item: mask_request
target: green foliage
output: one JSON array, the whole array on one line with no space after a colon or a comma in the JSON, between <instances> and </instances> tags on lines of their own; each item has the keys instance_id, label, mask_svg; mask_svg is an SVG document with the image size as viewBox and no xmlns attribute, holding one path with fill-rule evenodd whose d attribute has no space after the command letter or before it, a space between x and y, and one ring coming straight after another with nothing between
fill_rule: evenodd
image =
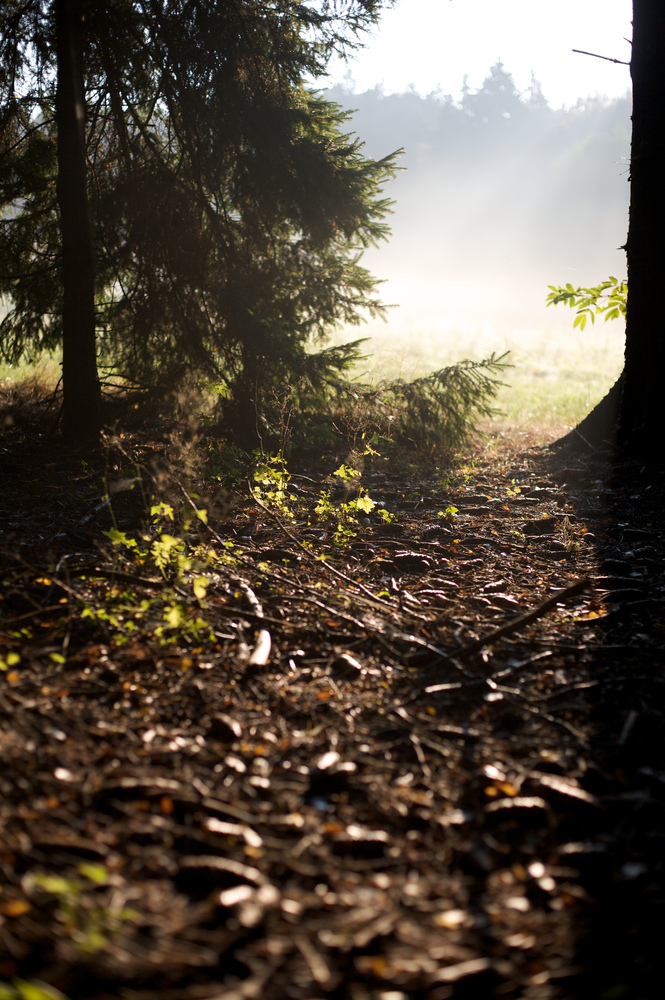
<instances>
[{"instance_id":1,"label":"green foliage","mask_svg":"<svg viewBox=\"0 0 665 1000\"><path fill-rule=\"evenodd\" d=\"M178 385L191 372L219 385L225 398L225 414L241 432L254 423L258 382L266 393L310 366L305 348L339 324L360 322L360 312L381 315L375 280L359 263L362 250L386 237L388 204L380 190L396 169L393 155L374 161L363 156L359 139L344 133L348 114L304 85L324 73L329 56L354 46L357 33L377 21L380 0L350 0L344 3L247 0L234 4L200 2L137 4L111 0L85 7L88 187L95 231L97 338L99 352L108 372L136 384ZM50 4L31 0L3 5L0 20L0 291L10 306L0 326L0 348L9 361L56 348L61 338L60 234L56 198L56 137L53 117L55 52Z\"/></svg>"},{"instance_id":2,"label":"green foliage","mask_svg":"<svg viewBox=\"0 0 665 1000\"><path fill-rule=\"evenodd\" d=\"M563 304L576 309L577 313L573 326L583 331L589 318L593 324L597 315L604 314L606 322L626 316L627 293L627 281L619 282L617 278L611 276L597 286L587 288L581 287L575 288L569 283L565 286L549 286L550 292L546 300L547 306Z\"/></svg>"},{"instance_id":3,"label":"green foliage","mask_svg":"<svg viewBox=\"0 0 665 1000\"><path fill-rule=\"evenodd\" d=\"M212 433L205 438L202 449L205 453L205 461L208 478L222 484L231 491L240 490L246 479L250 468L250 459L246 452L235 443L220 439L219 435Z\"/></svg>"},{"instance_id":4,"label":"green foliage","mask_svg":"<svg viewBox=\"0 0 665 1000\"><path fill-rule=\"evenodd\" d=\"M138 551L138 543L135 538L130 537L124 532L120 531L116 528L112 528L104 533L115 546L122 546L129 550L133 549Z\"/></svg>"},{"instance_id":5,"label":"green foliage","mask_svg":"<svg viewBox=\"0 0 665 1000\"><path fill-rule=\"evenodd\" d=\"M97 342L107 372L140 385L179 385L187 375L202 379L218 393L220 419L248 452L258 443L285 454L289 438L319 448L336 444L340 432L353 440L372 435L412 445L456 449L473 428L473 417L489 415L501 359L456 364L417 381L368 386L348 379L359 358L361 341L321 349L320 342L337 326L384 314L375 280L360 263L363 250L386 237L389 206L381 191L396 169L394 154L374 160L364 157L358 137L346 134L348 114L304 85L324 72L329 57L354 43L355 32L374 23L383 4L378 0L349 0L345 3L245 0L237 4L189 3L136 5L112 0L91 6L85 18L88 178L96 242ZM55 184L54 43L47 4L29 0L0 12L0 154L0 290L11 306L0 326L0 348L8 359L57 347L61 335L60 238ZM270 488L268 502L281 503L278 489Z\"/></svg>"},{"instance_id":6,"label":"green foliage","mask_svg":"<svg viewBox=\"0 0 665 1000\"><path fill-rule=\"evenodd\" d=\"M348 395L356 404L364 434L376 440L383 438L402 445L453 452L478 430L476 422L481 417L490 417L496 412L490 403L503 383L498 378L509 365L505 354L497 358L493 353L489 358L478 362L465 360L411 381L399 380L381 383L375 386L352 383L348 389Z\"/></svg>"},{"instance_id":7,"label":"green foliage","mask_svg":"<svg viewBox=\"0 0 665 1000\"><path fill-rule=\"evenodd\" d=\"M16 977L11 984L0 982L0 1000L67 1000L66 996L61 991L54 987L35 979L28 981Z\"/></svg>"},{"instance_id":8,"label":"green foliage","mask_svg":"<svg viewBox=\"0 0 665 1000\"><path fill-rule=\"evenodd\" d=\"M330 490L321 490L314 512L319 520L328 523L332 531L333 544L337 547L343 547L356 536L359 517L365 516L373 512L377 506L375 501L369 496L360 481L361 472L343 463L332 475L343 483L334 500ZM385 523L389 523L395 518L388 511L380 510L379 517Z\"/></svg>"},{"instance_id":9,"label":"green foliage","mask_svg":"<svg viewBox=\"0 0 665 1000\"><path fill-rule=\"evenodd\" d=\"M347 510L351 512L368 514L375 508L376 504L369 496L360 496L350 501L346 505Z\"/></svg>"},{"instance_id":10,"label":"green foliage","mask_svg":"<svg viewBox=\"0 0 665 1000\"><path fill-rule=\"evenodd\" d=\"M333 355L341 373L321 364L320 356L313 356L311 368L294 384L285 384L280 398L261 397L258 409L264 445L279 445L283 454L296 447L300 450L322 450L339 447L340 436L354 448L376 453L376 445L392 447L396 445L454 452L477 431L477 419L490 417L496 412L491 403L501 386L500 376L509 366L506 354L477 361L465 360L411 381L400 379L371 384L345 375L346 369L362 360L359 341L324 351L328 359Z\"/></svg>"},{"instance_id":11,"label":"green foliage","mask_svg":"<svg viewBox=\"0 0 665 1000\"><path fill-rule=\"evenodd\" d=\"M393 408L392 425L401 438L419 444L427 444L450 450L456 449L477 430L475 422L480 417L490 418L496 412L490 403L503 383L498 379L509 365L506 353L498 357L493 354L487 359L477 362L465 360L409 382L400 381L383 387L381 391L382 402Z\"/></svg>"},{"instance_id":12,"label":"green foliage","mask_svg":"<svg viewBox=\"0 0 665 1000\"><path fill-rule=\"evenodd\" d=\"M333 541L336 546L344 545L355 536L358 517L373 512L377 504L367 494L360 482L361 472L343 463L332 475L343 484L333 497L330 489L320 490L313 511L319 521L328 522L333 533ZM252 495L262 507L284 520L295 521L297 517L310 519L312 513L306 502L289 493L288 489L291 478L284 457L280 455L263 457L253 475L254 485L249 484ZM380 514L382 520L392 522L392 515L385 511Z\"/></svg>"},{"instance_id":13,"label":"green foliage","mask_svg":"<svg viewBox=\"0 0 665 1000\"><path fill-rule=\"evenodd\" d=\"M350 467L344 464L342 464L338 469L334 471L333 475L339 478L343 483L348 483L360 476L360 472L356 469Z\"/></svg>"},{"instance_id":14,"label":"green foliage","mask_svg":"<svg viewBox=\"0 0 665 1000\"><path fill-rule=\"evenodd\" d=\"M21 658L19 654L10 651L2 658L0 658L0 672L4 672L20 663Z\"/></svg>"},{"instance_id":15,"label":"green foliage","mask_svg":"<svg viewBox=\"0 0 665 1000\"><path fill-rule=\"evenodd\" d=\"M223 539L212 530L202 538L198 530L208 522L208 511L200 505L198 494L180 489L180 501L148 501L145 527L132 535L115 527L104 532L111 545L101 574L92 570L86 583L86 598L80 613L81 619L104 633L108 644L119 647L138 641L155 641L162 646L184 645L192 648L215 640L208 618L208 592L212 584L237 572L244 558L231 541ZM376 504L360 483L360 471L345 463L331 475L342 484L343 500L332 502L329 489L321 490L314 502L302 493L291 489L292 476L283 455L256 455L253 469L246 470L245 487L266 512L294 527L317 520L323 523L335 547L343 547L356 536L360 520L375 512ZM237 490L239 484L235 450L229 473ZM382 509L376 519L390 523L394 516ZM7 670L19 660L11 653L3 663ZM177 479L171 485L171 494L176 495ZM269 563L259 566L268 575ZM168 493L168 483L162 482L162 489ZM309 542L302 542L304 548L312 548ZM105 582L94 583L99 576Z\"/></svg>"},{"instance_id":16,"label":"green foliage","mask_svg":"<svg viewBox=\"0 0 665 1000\"><path fill-rule=\"evenodd\" d=\"M286 462L282 454L262 459L253 476L255 484L253 490L254 496L267 507L283 517L291 519L294 515L289 506L288 484L291 478L286 466Z\"/></svg>"},{"instance_id":17,"label":"green foliage","mask_svg":"<svg viewBox=\"0 0 665 1000\"><path fill-rule=\"evenodd\" d=\"M115 573L129 577L130 585L127 589L113 588L101 606L90 603L81 611L82 618L107 625L116 645L123 645L133 636L146 632L165 643L172 641L176 634L184 639L208 639L210 632L205 616L205 600L210 582L209 574L214 570L215 556L201 542L197 527L207 522L207 509L195 505L196 494L188 494L177 507L163 501L153 503L146 512L146 522L150 518L150 533L139 533L136 538L114 527L104 533L112 544L112 562ZM145 574L155 573L166 583L159 596L138 600L131 587L131 580L134 575L139 583ZM216 558L226 564L232 563L233 559L226 550Z\"/></svg>"},{"instance_id":18,"label":"green foliage","mask_svg":"<svg viewBox=\"0 0 665 1000\"><path fill-rule=\"evenodd\" d=\"M78 867L78 875L70 878L46 874L28 874L27 881L32 890L47 895L57 901L56 917L63 925L82 958L90 957L105 948L110 937L122 932L124 923L135 918L136 912L124 906L119 909L106 905L105 901L100 903L98 893L105 890L112 880L108 871L103 865L82 863ZM24 990L17 995L25 1000L43 1000L38 992L31 993ZM44 1000L54 1000L59 995L56 990L53 994L43 993Z\"/></svg>"}]
</instances>

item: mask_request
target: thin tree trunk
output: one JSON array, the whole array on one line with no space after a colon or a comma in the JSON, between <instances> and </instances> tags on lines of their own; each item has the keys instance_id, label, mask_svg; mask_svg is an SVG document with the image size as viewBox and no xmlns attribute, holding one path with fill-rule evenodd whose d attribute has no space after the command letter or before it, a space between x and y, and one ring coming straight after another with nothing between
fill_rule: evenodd
<instances>
[{"instance_id":1,"label":"thin tree trunk","mask_svg":"<svg viewBox=\"0 0 665 1000\"><path fill-rule=\"evenodd\" d=\"M665 2L661 0L633 0L633 51L631 65L633 92L630 217L627 244L628 289L625 364L619 415L619 443L628 451L648 457L665 458L665 324L663 308L663 281L665 274Z\"/></svg>"},{"instance_id":2,"label":"thin tree trunk","mask_svg":"<svg viewBox=\"0 0 665 1000\"><path fill-rule=\"evenodd\" d=\"M93 244L87 189L85 142L85 107L82 56L82 1L78 0L53 0L56 26L57 62L56 118L58 142L57 154L58 168L57 193L61 224L63 301L63 434L70 442L88 444L98 440L100 427L100 389L96 361Z\"/></svg>"}]
</instances>

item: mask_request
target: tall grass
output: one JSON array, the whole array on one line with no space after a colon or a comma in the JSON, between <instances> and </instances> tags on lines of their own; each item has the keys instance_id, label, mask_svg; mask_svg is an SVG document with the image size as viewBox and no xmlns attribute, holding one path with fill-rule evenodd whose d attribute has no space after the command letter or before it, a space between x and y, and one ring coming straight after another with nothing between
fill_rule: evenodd
<instances>
[{"instance_id":1,"label":"tall grass","mask_svg":"<svg viewBox=\"0 0 665 1000\"><path fill-rule=\"evenodd\" d=\"M494 422L522 428L538 428L549 434L563 433L577 424L605 394L621 372L623 362L624 336L622 326L618 323L588 327L583 333L569 328L530 332L460 334L422 329L373 324L368 327L371 338L364 346L368 357L360 374L365 378L413 378L469 357L477 361L494 352L510 351L510 361L514 367L506 372L503 380L508 384L500 389L495 405L501 411Z\"/></svg>"},{"instance_id":2,"label":"tall grass","mask_svg":"<svg viewBox=\"0 0 665 1000\"><path fill-rule=\"evenodd\" d=\"M511 369L507 370L496 401L499 412L493 423L517 428L539 430L548 435L563 433L578 423L604 395L622 370L624 341L623 330L619 323L599 324L582 332L568 328L540 332L503 334L483 333L457 335L424 329L373 324L368 329L371 339L365 344L366 360L356 373L364 379L414 378L466 358L479 360L494 352L510 351ZM49 387L54 387L61 375L60 357L50 356L35 362L11 366L0 362L0 387L30 379ZM336 342L358 337L358 329L336 336Z\"/></svg>"},{"instance_id":3,"label":"tall grass","mask_svg":"<svg viewBox=\"0 0 665 1000\"><path fill-rule=\"evenodd\" d=\"M29 380L40 382L47 387L54 387L57 383L61 376L61 369L60 358L55 356L46 356L35 362L23 362L13 365L0 361L0 386L7 386Z\"/></svg>"}]
</instances>

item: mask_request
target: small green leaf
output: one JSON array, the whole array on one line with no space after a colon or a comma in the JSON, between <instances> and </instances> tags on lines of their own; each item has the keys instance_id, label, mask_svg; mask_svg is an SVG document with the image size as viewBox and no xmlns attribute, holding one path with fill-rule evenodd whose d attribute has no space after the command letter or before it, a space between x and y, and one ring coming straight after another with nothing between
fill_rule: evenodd
<instances>
[{"instance_id":1,"label":"small green leaf","mask_svg":"<svg viewBox=\"0 0 665 1000\"><path fill-rule=\"evenodd\" d=\"M127 537L126 533L120 531L115 528L112 528L102 533L110 539L113 544L120 544L124 545L128 548L135 548L137 544L136 540Z\"/></svg>"},{"instance_id":2,"label":"small green leaf","mask_svg":"<svg viewBox=\"0 0 665 1000\"><path fill-rule=\"evenodd\" d=\"M85 863L81 863L78 868L80 874L99 885L104 885L108 883L109 879L109 873L105 866L99 864Z\"/></svg>"},{"instance_id":3,"label":"small green leaf","mask_svg":"<svg viewBox=\"0 0 665 1000\"><path fill-rule=\"evenodd\" d=\"M345 481L359 477L360 473L355 469L343 464L332 474Z\"/></svg>"},{"instance_id":4,"label":"small green leaf","mask_svg":"<svg viewBox=\"0 0 665 1000\"><path fill-rule=\"evenodd\" d=\"M183 615L181 609L175 605L166 610L164 617L166 624L171 628L176 628L183 622Z\"/></svg>"},{"instance_id":5,"label":"small green leaf","mask_svg":"<svg viewBox=\"0 0 665 1000\"><path fill-rule=\"evenodd\" d=\"M26 981L16 978L14 984L18 992L15 995L22 1000L67 1000L66 996L56 988L38 980Z\"/></svg>"},{"instance_id":6,"label":"small green leaf","mask_svg":"<svg viewBox=\"0 0 665 1000\"><path fill-rule=\"evenodd\" d=\"M37 873L34 877L34 883L52 895L67 897L71 895L76 895L77 884L77 880L68 879L58 876Z\"/></svg>"},{"instance_id":7,"label":"small green leaf","mask_svg":"<svg viewBox=\"0 0 665 1000\"><path fill-rule=\"evenodd\" d=\"M364 497L360 497L355 500L355 506L357 510L361 510L366 513L370 513L374 508L376 504L370 497L366 496Z\"/></svg>"},{"instance_id":8,"label":"small green leaf","mask_svg":"<svg viewBox=\"0 0 665 1000\"><path fill-rule=\"evenodd\" d=\"M150 508L150 512L151 516L163 516L173 520L174 516L173 506L164 502L160 502Z\"/></svg>"}]
</instances>

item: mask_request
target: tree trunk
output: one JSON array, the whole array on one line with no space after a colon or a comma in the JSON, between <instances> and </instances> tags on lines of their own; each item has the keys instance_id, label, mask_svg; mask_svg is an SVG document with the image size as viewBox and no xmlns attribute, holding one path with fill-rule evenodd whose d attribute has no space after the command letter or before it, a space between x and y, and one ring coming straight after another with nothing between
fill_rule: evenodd
<instances>
[{"instance_id":1,"label":"tree trunk","mask_svg":"<svg viewBox=\"0 0 665 1000\"><path fill-rule=\"evenodd\" d=\"M665 2L661 0L633 0L633 48L631 66L633 101L631 153L631 191L628 239L626 244L628 277L625 362L618 428L619 444L629 453L659 460L665 459L665 323L663 318L662 285L665 272Z\"/></svg>"},{"instance_id":2,"label":"tree trunk","mask_svg":"<svg viewBox=\"0 0 665 1000\"><path fill-rule=\"evenodd\" d=\"M557 448L561 447L584 451L610 448L614 449L617 444L617 428L624 381L623 372L608 392L585 418L571 431L554 443L553 447Z\"/></svg>"},{"instance_id":3,"label":"tree trunk","mask_svg":"<svg viewBox=\"0 0 665 1000\"><path fill-rule=\"evenodd\" d=\"M98 440L100 427L100 389L96 361L93 247L86 175L85 123L82 40L83 0L54 0L56 30L57 74L56 109L58 178L57 193L61 224L63 302L62 313L63 345L63 434L71 443L90 444Z\"/></svg>"}]
</instances>

